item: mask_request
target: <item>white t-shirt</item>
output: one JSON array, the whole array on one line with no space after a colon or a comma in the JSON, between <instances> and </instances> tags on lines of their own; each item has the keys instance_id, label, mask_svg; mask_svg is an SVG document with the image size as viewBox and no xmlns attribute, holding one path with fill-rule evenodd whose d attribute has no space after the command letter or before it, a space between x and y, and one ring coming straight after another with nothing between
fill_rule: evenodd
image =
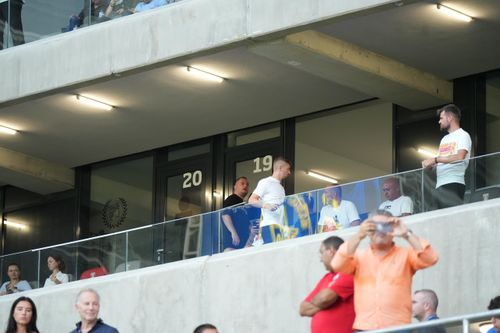
<instances>
[{"instance_id":1,"label":"white t-shirt","mask_svg":"<svg viewBox=\"0 0 500 333\"><path fill-rule=\"evenodd\" d=\"M448 156L457 154L459 150L466 150L467 152L464 160L453 163L438 163L437 168L437 179L436 188L449 183L456 183L465 184L464 175L469 162L471 147L471 139L469 134L461 128L458 129L442 138L439 148L439 156Z\"/></svg>"},{"instance_id":2,"label":"white t-shirt","mask_svg":"<svg viewBox=\"0 0 500 333\"><path fill-rule=\"evenodd\" d=\"M66 283L70 280L68 280L68 275L63 273L59 271L56 275L56 278L62 283ZM55 286L57 284L51 280L49 275L49 277L46 280L44 286L45 287Z\"/></svg>"},{"instance_id":3,"label":"white t-shirt","mask_svg":"<svg viewBox=\"0 0 500 333\"><path fill-rule=\"evenodd\" d=\"M276 210L272 211L271 210L262 208L262 220L260 223L260 227L267 226L273 224L278 224L283 225L283 221L284 209L283 204L285 196L285 191L279 180L271 176L262 179L258 182L257 186L253 192L260 197L262 202L266 204L275 204L280 206Z\"/></svg>"},{"instance_id":4,"label":"white t-shirt","mask_svg":"<svg viewBox=\"0 0 500 333\"><path fill-rule=\"evenodd\" d=\"M382 203L379 207L379 209L385 210L390 212L392 215L398 217L403 215L401 214L413 214L413 203L410 197L404 196L400 196L400 197L392 201L388 200Z\"/></svg>"},{"instance_id":5,"label":"white t-shirt","mask_svg":"<svg viewBox=\"0 0 500 333\"><path fill-rule=\"evenodd\" d=\"M320 218L318 224L323 225L332 223L336 223L336 229L341 229L350 227L352 222L360 219L358 212L355 206L352 202L345 200L341 200L340 204L336 209L330 204L321 208L320 214Z\"/></svg>"}]
</instances>

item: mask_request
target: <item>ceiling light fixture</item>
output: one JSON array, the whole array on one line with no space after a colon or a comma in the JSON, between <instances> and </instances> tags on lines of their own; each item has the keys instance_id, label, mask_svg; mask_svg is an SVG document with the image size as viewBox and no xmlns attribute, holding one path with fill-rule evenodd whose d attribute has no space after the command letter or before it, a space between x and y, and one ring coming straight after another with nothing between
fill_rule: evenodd
<instances>
[{"instance_id":1,"label":"ceiling light fixture","mask_svg":"<svg viewBox=\"0 0 500 333\"><path fill-rule=\"evenodd\" d=\"M1 126L0 124L0 132L3 133L11 135L14 135L18 133L18 131L14 129L4 126Z\"/></svg>"},{"instance_id":2,"label":"ceiling light fixture","mask_svg":"<svg viewBox=\"0 0 500 333\"><path fill-rule=\"evenodd\" d=\"M440 4L436 5L437 10L449 16L459 20L467 22L471 22L473 18L461 12L444 5Z\"/></svg>"},{"instance_id":3,"label":"ceiling light fixture","mask_svg":"<svg viewBox=\"0 0 500 333\"><path fill-rule=\"evenodd\" d=\"M418 149L417 147L417 152L425 156L431 157L432 158L437 156L438 155L437 153L424 148L419 147Z\"/></svg>"},{"instance_id":4,"label":"ceiling light fixture","mask_svg":"<svg viewBox=\"0 0 500 333\"><path fill-rule=\"evenodd\" d=\"M113 106L97 100L77 94L75 96L78 101L84 104L97 108L104 110L109 111L113 110L115 107Z\"/></svg>"},{"instance_id":5,"label":"ceiling light fixture","mask_svg":"<svg viewBox=\"0 0 500 333\"><path fill-rule=\"evenodd\" d=\"M27 226L23 224L6 220L4 220L4 224L10 227L19 228L17 229L23 230L27 228Z\"/></svg>"},{"instance_id":6,"label":"ceiling light fixture","mask_svg":"<svg viewBox=\"0 0 500 333\"><path fill-rule=\"evenodd\" d=\"M187 72L188 72L202 79L215 82L221 83L225 80L224 78L214 74L189 66L186 67Z\"/></svg>"},{"instance_id":7,"label":"ceiling light fixture","mask_svg":"<svg viewBox=\"0 0 500 333\"><path fill-rule=\"evenodd\" d=\"M328 182L335 184L338 184L338 180L337 180L334 178L329 176L323 175L314 171L310 171L312 170L308 171L307 170L306 174L312 177Z\"/></svg>"}]
</instances>

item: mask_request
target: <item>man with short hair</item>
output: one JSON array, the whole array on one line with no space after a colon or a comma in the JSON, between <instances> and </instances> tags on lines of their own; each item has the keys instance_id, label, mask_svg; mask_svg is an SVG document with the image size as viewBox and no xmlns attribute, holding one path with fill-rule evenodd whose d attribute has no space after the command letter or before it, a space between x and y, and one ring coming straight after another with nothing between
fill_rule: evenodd
<instances>
[{"instance_id":1,"label":"man with short hair","mask_svg":"<svg viewBox=\"0 0 500 333\"><path fill-rule=\"evenodd\" d=\"M199 326L195 329L193 333L218 333L218 331L216 327L214 325L207 323L208 324L203 324Z\"/></svg>"},{"instance_id":2,"label":"man with short hair","mask_svg":"<svg viewBox=\"0 0 500 333\"><path fill-rule=\"evenodd\" d=\"M413 203L410 197L401 195L401 191L399 179L394 177L391 177L384 180L382 186L382 190L384 195L387 200L380 205L378 209L389 211L393 216L398 217L411 215L413 212Z\"/></svg>"},{"instance_id":3,"label":"man with short hair","mask_svg":"<svg viewBox=\"0 0 500 333\"><path fill-rule=\"evenodd\" d=\"M261 236L264 243L269 243L282 240L284 238L283 231L284 209L283 205L285 197L285 191L280 182L286 179L291 173L291 163L280 156L273 161L273 175L263 179L258 182L257 186L249 199L249 203L257 207L261 208L262 214L262 219L260 225Z\"/></svg>"},{"instance_id":4,"label":"man with short hair","mask_svg":"<svg viewBox=\"0 0 500 333\"><path fill-rule=\"evenodd\" d=\"M100 298L98 293L94 290L89 288L80 291L77 296L75 307L79 314L81 319L81 321L76 324L77 327L70 333L119 333L117 329L106 324L98 317L100 306Z\"/></svg>"},{"instance_id":5,"label":"man with short hair","mask_svg":"<svg viewBox=\"0 0 500 333\"><path fill-rule=\"evenodd\" d=\"M418 237L398 218L394 217L387 211L378 211L375 215L363 222L355 235L341 246L332 260L332 267L334 271L353 275L355 288L354 300L356 316L353 326L353 330L372 330L410 324L412 315L411 306L411 292L412 278L416 271L434 265L438 259L437 254L428 242ZM399 237L405 240L410 244L410 248L397 246L393 242L393 237ZM363 250L358 249L361 241L368 236L370 240L370 248Z\"/></svg>"},{"instance_id":6,"label":"man with short hair","mask_svg":"<svg viewBox=\"0 0 500 333\"><path fill-rule=\"evenodd\" d=\"M449 104L436 111L440 119L439 124L441 130L449 133L441 139L438 155L439 156L422 161L422 168L429 168L436 167L437 178L435 196L437 202L438 208L446 208L462 204L464 200L465 188L465 181L464 176L467 168L471 150L471 139L469 134L460 127L461 111L455 104Z\"/></svg>"},{"instance_id":7,"label":"man with short hair","mask_svg":"<svg viewBox=\"0 0 500 333\"><path fill-rule=\"evenodd\" d=\"M352 226L356 226L360 224L360 218L356 207L353 202L342 199L342 190L341 186L332 186L325 189L325 206L322 207L318 224L318 232L325 232L348 228Z\"/></svg>"},{"instance_id":8,"label":"man with short hair","mask_svg":"<svg viewBox=\"0 0 500 333\"><path fill-rule=\"evenodd\" d=\"M492 321L493 328L488 331L488 333L500 333L500 315L498 316L493 316L491 319L491 323ZM500 296L496 296L495 298L491 299L489 304L488 306L488 310L495 310L500 309Z\"/></svg>"},{"instance_id":9,"label":"man with short hair","mask_svg":"<svg viewBox=\"0 0 500 333\"><path fill-rule=\"evenodd\" d=\"M14 263L10 263L7 267L7 274L10 280L3 283L0 288L0 295L12 294L13 293L21 292L32 289L28 282L24 280L21 280L21 272L18 264Z\"/></svg>"},{"instance_id":10,"label":"man with short hair","mask_svg":"<svg viewBox=\"0 0 500 333\"><path fill-rule=\"evenodd\" d=\"M412 303L412 307L413 317L420 321L427 321L439 319L436 313L438 305L438 298L436 294L433 290L427 289L423 289L415 292L413 296ZM432 326L418 329L416 333L446 333L446 328L439 326Z\"/></svg>"},{"instance_id":11,"label":"man with short hair","mask_svg":"<svg viewBox=\"0 0 500 333\"><path fill-rule=\"evenodd\" d=\"M353 298L354 288L352 276L341 273L334 272L331 265L332 260L340 246L344 241L340 238L336 236L331 236L323 241L320 248L321 261L328 271L318 283L315 288L300 305L300 315L305 316L312 317L311 324L311 333L351 333L355 316Z\"/></svg>"},{"instance_id":12,"label":"man with short hair","mask_svg":"<svg viewBox=\"0 0 500 333\"><path fill-rule=\"evenodd\" d=\"M224 210L222 214L223 228L223 245L224 251L229 251L242 248L251 245L250 228L250 222L252 210L258 210L252 207L247 207L240 205L248 193L249 183L247 177L240 177L236 179L233 188L233 193L224 200L223 207L228 209Z\"/></svg>"}]
</instances>

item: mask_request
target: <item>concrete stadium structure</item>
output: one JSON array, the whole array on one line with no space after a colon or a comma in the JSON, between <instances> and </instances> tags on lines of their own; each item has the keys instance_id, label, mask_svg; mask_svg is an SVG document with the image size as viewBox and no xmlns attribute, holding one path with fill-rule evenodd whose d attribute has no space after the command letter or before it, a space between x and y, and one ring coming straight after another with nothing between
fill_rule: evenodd
<instances>
[{"instance_id":1,"label":"concrete stadium structure","mask_svg":"<svg viewBox=\"0 0 500 333\"><path fill-rule=\"evenodd\" d=\"M185 189L171 192L169 180L189 172L203 170L203 186L195 190L199 206L191 215L219 209L238 175L238 164L280 154L294 162L294 177L284 183L288 194L322 188L328 184L308 178L306 171L320 168L345 183L418 168L421 157L416 152L417 145L437 145L439 137L435 108L453 101L463 109L462 123L473 139L472 156L500 151L500 2L496 0L471 1L450 0L443 3L473 16L470 24L449 20L437 12L435 0L182 0L158 9L51 36L0 51L0 124L18 130L18 135L0 138L0 167L1 255L139 227L173 219ZM102 294L102 318L122 332L189 332L200 322L213 322L223 332L308 332L309 321L298 316L298 304L324 271L317 254L321 234L261 247L174 262L158 254L166 248L151 237L138 240L154 247L143 258L151 267L29 292L39 308L39 327L42 332L67 332L78 319L72 304L79 289L90 285ZM416 234L429 240L441 255L438 265L416 274L413 289L432 288L439 294L441 317L484 311L489 298L500 293L500 273L494 267L500 230L500 198L438 211L427 212L404 218ZM468 192L500 184L499 161L493 160L483 175L479 166L467 179ZM186 65L209 69L226 79L217 87L186 77ZM105 220L107 204L123 197L128 204L128 217L110 227ZM103 114L76 103L76 94L104 101L116 108ZM15 296L0 297L0 328L5 327L6 314ZM18 217L31 231L23 233L6 225ZM205 146L209 149L169 159L177 152ZM146 167L134 165L122 173L120 165L146 159ZM337 233L346 239L356 231L355 227ZM67 24L67 15L62 13L57 28ZM77 276L84 267L71 267ZM148 184L135 178L143 174ZM114 249L109 243L101 248Z\"/></svg>"}]
</instances>

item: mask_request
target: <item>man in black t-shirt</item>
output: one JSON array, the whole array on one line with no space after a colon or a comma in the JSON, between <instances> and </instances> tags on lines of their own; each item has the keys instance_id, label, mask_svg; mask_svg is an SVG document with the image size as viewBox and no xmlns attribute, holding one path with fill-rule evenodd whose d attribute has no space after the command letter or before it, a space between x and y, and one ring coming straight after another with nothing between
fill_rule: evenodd
<instances>
[{"instance_id":1,"label":"man in black t-shirt","mask_svg":"<svg viewBox=\"0 0 500 333\"><path fill-rule=\"evenodd\" d=\"M243 248L250 245L249 240L251 227L250 220L253 211L255 211L254 207L247 205L241 205L248 192L249 183L247 177L240 177L236 179L233 188L233 193L224 200L223 205L224 208L228 208L222 213L223 229L223 245L224 251L228 251Z\"/></svg>"}]
</instances>

